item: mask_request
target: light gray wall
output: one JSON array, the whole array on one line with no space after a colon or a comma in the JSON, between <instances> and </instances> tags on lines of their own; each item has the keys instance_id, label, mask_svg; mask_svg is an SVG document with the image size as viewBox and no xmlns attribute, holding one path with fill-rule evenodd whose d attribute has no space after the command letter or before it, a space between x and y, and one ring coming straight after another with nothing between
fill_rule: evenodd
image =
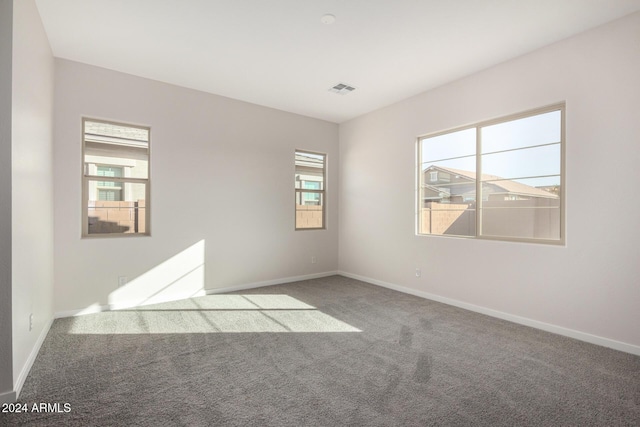
<instances>
[{"instance_id":1,"label":"light gray wall","mask_svg":"<svg viewBox=\"0 0 640 427\"><path fill-rule=\"evenodd\" d=\"M62 59L56 59L55 135L54 174L56 200L55 205L55 312L62 312L123 303L133 295L139 303L155 292L164 292L156 286L174 288L174 296L179 298L181 290L191 292L198 283L209 290L334 271L338 265L337 244L338 228L337 205L337 182L338 128L336 124L309 118ZM83 116L151 127L151 237L105 238L81 238L81 120ZM320 231L294 231L294 152L296 148L328 153L328 180L327 229ZM126 276L130 281L124 289L118 287L118 276ZM311 256L317 256L317 263L311 264Z\"/></svg>"},{"instance_id":2,"label":"light gray wall","mask_svg":"<svg viewBox=\"0 0 640 427\"><path fill-rule=\"evenodd\" d=\"M12 292L11 283L11 183L11 130L12 54L13 0L0 0L0 403L14 400L12 358L12 341L11 296Z\"/></svg>"},{"instance_id":3,"label":"light gray wall","mask_svg":"<svg viewBox=\"0 0 640 427\"><path fill-rule=\"evenodd\" d=\"M637 195L640 178L640 52L640 12L399 103L340 125L340 271L474 306L551 325L627 344L627 350L640 352L640 297L638 252L640 199ZM564 247L415 235L416 137L422 135L551 104L566 100L567 243ZM415 277L415 268L422 268L422 278Z\"/></svg>"},{"instance_id":4,"label":"light gray wall","mask_svg":"<svg viewBox=\"0 0 640 427\"><path fill-rule=\"evenodd\" d=\"M50 47L34 0L14 1L13 53L12 144L12 266L13 282L12 289L13 365L14 389L19 392L46 332L53 316L53 178L52 167L53 151L52 147L53 127L53 59ZM33 328L29 330L29 314L33 314Z\"/></svg>"}]
</instances>

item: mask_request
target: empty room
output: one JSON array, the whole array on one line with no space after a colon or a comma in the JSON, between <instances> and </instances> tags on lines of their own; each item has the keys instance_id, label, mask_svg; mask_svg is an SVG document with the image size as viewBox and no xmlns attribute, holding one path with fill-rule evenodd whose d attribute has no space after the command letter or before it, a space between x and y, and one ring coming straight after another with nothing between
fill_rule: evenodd
<instances>
[{"instance_id":1,"label":"empty room","mask_svg":"<svg viewBox=\"0 0 640 427\"><path fill-rule=\"evenodd\" d=\"M615 426L640 424L640 199L633 193L640 182L640 0L423 0L187 0L0 0L0 425L198 425L313 426L474 425Z\"/></svg>"}]
</instances>

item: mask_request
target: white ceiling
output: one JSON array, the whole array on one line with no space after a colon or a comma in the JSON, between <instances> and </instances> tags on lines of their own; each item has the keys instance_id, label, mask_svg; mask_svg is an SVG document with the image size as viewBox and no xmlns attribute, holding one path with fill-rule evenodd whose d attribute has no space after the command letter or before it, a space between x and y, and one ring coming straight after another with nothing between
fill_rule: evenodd
<instances>
[{"instance_id":1,"label":"white ceiling","mask_svg":"<svg viewBox=\"0 0 640 427\"><path fill-rule=\"evenodd\" d=\"M393 103L620 17L640 10L640 0L36 0L54 56L94 65L338 123ZM347 83L357 89L345 96L327 91L337 83ZM319 18L328 13L336 15L333 25L324 25Z\"/></svg>"}]
</instances>

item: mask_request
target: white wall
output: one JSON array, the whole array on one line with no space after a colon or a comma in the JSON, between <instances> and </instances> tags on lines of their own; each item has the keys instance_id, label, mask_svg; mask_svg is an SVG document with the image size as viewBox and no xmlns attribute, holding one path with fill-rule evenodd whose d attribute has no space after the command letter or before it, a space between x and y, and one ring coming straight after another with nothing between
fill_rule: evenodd
<instances>
[{"instance_id":1,"label":"white wall","mask_svg":"<svg viewBox=\"0 0 640 427\"><path fill-rule=\"evenodd\" d=\"M638 256L640 199L637 195L640 176L640 12L620 20L340 125L340 270L391 285L489 309L628 344L627 350L640 352L640 265ZM415 144L416 136L560 102L566 101L567 246L563 247L415 235ZM422 268L422 278L415 278L415 267Z\"/></svg>"},{"instance_id":2,"label":"white wall","mask_svg":"<svg viewBox=\"0 0 640 427\"><path fill-rule=\"evenodd\" d=\"M61 59L56 59L55 135L54 172L55 194L55 312L64 312L111 304L125 304L127 298L159 292L158 283L175 288L174 297L190 292L198 281L210 290L337 270L337 182L338 128L335 124ZM151 237L103 238L81 238L81 120L83 116L151 127ZM294 152L296 148L328 153L328 229L320 231L294 231ZM118 276L127 276L129 283L124 290L118 289ZM317 264L311 264L311 256L317 256Z\"/></svg>"},{"instance_id":3,"label":"white wall","mask_svg":"<svg viewBox=\"0 0 640 427\"><path fill-rule=\"evenodd\" d=\"M13 56L12 176L13 183L12 202L12 251L13 362L14 390L19 391L53 316L53 195L52 172L53 86L53 58L34 0L14 1ZM33 327L29 332L29 313L34 314Z\"/></svg>"},{"instance_id":4,"label":"white wall","mask_svg":"<svg viewBox=\"0 0 640 427\"><path fill-rule=\"evenodd\" d=\"M13 389L11 299L11 196L11 128L12 56L13 0L0 0L0 403L12 401L16 398Z\"/></svg>"}]
</instances>

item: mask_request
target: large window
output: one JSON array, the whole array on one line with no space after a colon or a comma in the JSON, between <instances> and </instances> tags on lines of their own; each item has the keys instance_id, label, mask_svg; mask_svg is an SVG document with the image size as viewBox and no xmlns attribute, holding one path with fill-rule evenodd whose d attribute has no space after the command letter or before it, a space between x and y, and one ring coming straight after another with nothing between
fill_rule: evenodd
<instances>
[{"instance_id":1,"label":"large window","mask_svg":"<svg viewBox=\"0 0 640 427\"><path fill-rule=\"evenodd\" d=\"M325 173L326 155L318 153L296 150L295 155L295 229L325 229Z\"/></svg>"},{"instance_id":2,"label":"large window","mask_svg":"<svg viewBox=\"0 0 640 427\"><path fill-rule=\"evenodd\" d=\"M150 231L149 224L149 154L150 128L112 123L90 119L83 119L83 213L82 236L114 235L148 235Z\"/></svg>"},{"instance_id":3,"label":"large window","mask_svg":"<svg viewBox=\"0 0 640 427\"><path fill-rule=\"evenodd\" d=\"M546 243L564 243L564 104L533 111L427 136L418 139L418 175L417 228L419 234L459 236Z\"/></svg>"}]
</instances>

